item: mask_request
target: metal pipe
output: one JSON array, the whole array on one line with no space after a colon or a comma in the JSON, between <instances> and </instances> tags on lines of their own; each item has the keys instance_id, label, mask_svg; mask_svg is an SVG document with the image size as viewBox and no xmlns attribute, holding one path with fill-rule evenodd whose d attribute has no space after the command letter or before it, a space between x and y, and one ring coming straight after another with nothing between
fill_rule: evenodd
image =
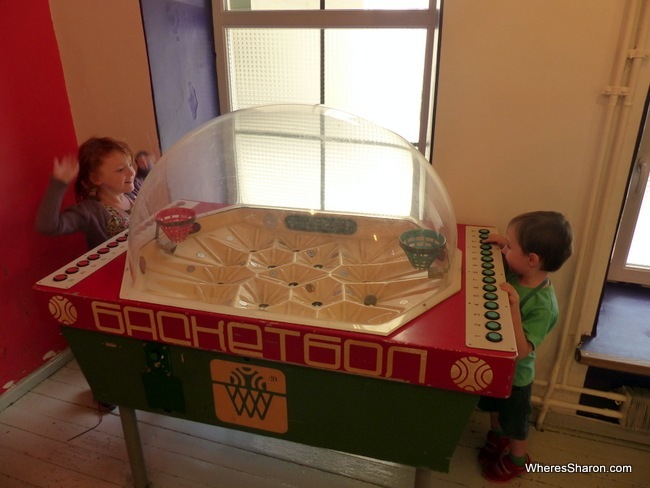
<instances>
[{"instance_id":1,"label":"metal pipe","mask_svg":"<svg viewBox=\"0 0 650 488\"><path fill-rule=\"evenodd\" d=\"M620 419L624 418L624 414L618 411L582 405L577 406L573 403L557 400L550 400L548 404L565 410L569 410L573 412L577 410L609 417ZM533 404L537 401L541 401L541 397L533 397ZM536 424L537 429L541 431L541 425Z\"/></svg>"},{"instance_id":2,"label":"metal pipe","mask_svg":"<svg viewBox=\"0 0 650 488\"><path fill-rule=\"evenodd\" d=\"M588 395L611 400L623 403L628 399L624 394L601 391L583 387L579 387L558 383L555 388L558 390ZM539 381L535 381L534 384L541 386L548 386L548 382ZM577 405L578 407L581 405Z\"/></svg>"}]
</instances>

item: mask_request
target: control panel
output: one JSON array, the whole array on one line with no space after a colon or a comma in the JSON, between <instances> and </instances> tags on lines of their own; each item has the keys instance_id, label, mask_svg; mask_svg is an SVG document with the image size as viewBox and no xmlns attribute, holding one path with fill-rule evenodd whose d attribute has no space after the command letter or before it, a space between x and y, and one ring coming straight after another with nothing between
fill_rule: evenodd
<instances>
[{"instance_id":1,"label":"control panel","mask_svg":"<svg viewBox=\"0 0 650 488\"><path fill-rule=\"evenodd\" d=\"M69 289L94 272L124 252L127 247L128 230L126 230L93 249L81 257L59 269L37 282L37 284L62 289Z\"/></svg>"},{"instance_id":2,"label":"control panel","mask_svg":"<svg viewBox=\"0 0 650 488\"><path fill-rule=\"evenodd\" d=\"M465 269L466 287L466 343L467 347L511 352L516 350L516 345L509 302L507 293L498 286L506 280L502 254L498 245L484 242L491 233L497 233L496 229L488 227L466 226L466 265Z\"/></svg>"}]
</instances>

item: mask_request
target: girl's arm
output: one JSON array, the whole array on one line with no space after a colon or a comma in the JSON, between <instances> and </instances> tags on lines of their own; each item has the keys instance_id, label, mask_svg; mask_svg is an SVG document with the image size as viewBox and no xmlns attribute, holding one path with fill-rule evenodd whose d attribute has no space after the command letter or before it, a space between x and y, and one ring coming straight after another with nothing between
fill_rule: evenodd
<instances>
[{"instance_id":1,"label":"girl's arm","mask_svg":"<svg viewBox=\"0 0 650 488\"><path fill-rule=\"evenodd\" d=\"M35 222L37 231L47 235L60 235L85 230L88 219L84 214L74 211L74 207L62 213L61 208L63 199L69 184L76 178L79 168L77 160L70 155L61 160L55 159L50 183L40 203Z\"/></svg>"}]
</instances>

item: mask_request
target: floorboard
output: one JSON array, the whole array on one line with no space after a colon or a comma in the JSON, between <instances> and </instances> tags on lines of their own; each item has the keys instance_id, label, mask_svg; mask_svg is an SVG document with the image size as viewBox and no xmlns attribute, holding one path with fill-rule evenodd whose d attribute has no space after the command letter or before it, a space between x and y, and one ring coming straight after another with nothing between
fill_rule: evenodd
<instances>
[{"instance_id":1,"label":"floorboard","mask_svg":"<svg viewBox=\"0 0 650 488\"><path fill-rule=\"evenodd\" d=\"M413 486L415 473L413 468L348 454L305 446L285 441L144 412L138 412L144 455L152 488L404 488ZM99 416L85 379L74 360L0 413L0 488L111 488L132 486L130 470L124 444L119 416L115 413ZM633 473L530 473L511 482L508 486L526 488L549 488L590 486L600 488L650 488L650 452L642 446L626 446L564 432L530 430L530 453L534 461L547 465L570 466L582 470L595 465L631 464ZM478 412L471 419L451 460L449 473L432 473L432 487L442 488L484 487L495 486L482 479L476 457L487 428L487 416Z\"/></svg>"}]
</instances>

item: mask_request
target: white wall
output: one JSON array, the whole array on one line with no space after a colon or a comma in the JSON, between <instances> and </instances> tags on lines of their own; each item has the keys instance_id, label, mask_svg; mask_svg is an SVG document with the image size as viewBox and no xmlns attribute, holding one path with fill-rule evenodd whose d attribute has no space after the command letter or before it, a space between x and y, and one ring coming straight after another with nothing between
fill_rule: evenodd
<instances>
[{"instance_id":1,"label":"white wall","mask_svg":"<svg viewBox=\"0 0 650 488\"><path fill-rule=\"evenodd\" d=\"M588 222L590 196L597 183L596 169L607 100L602 94L604 87L611 83L612 71L621 28L629 3L621 0L525 0L495 0L488 2L455 0L444 3L439 89L433 162L452 198L459 222L496 225L504 230L510 218L524 211L547 209L561 211L570 219L575 233L576 252L580 251ZM603 274L614 232L648 84L648 60L644 62L644 77L630 114L630 123L625 135L625 146L617 165L616 190L607 203L607 224L598 235L603 249L586 267L597 265ZM538 359L538 379L548 379L555 357L561 327L574 327L566 322L578 259L575 255L553 278L564 319L542 347ZM600 288L591 291L591 309L580 329L590 331ZM579 379L585 370L579 365L570 364ZM577 335L569 338L572 347L579 343Z\"/></svg>"}]
</instances>

